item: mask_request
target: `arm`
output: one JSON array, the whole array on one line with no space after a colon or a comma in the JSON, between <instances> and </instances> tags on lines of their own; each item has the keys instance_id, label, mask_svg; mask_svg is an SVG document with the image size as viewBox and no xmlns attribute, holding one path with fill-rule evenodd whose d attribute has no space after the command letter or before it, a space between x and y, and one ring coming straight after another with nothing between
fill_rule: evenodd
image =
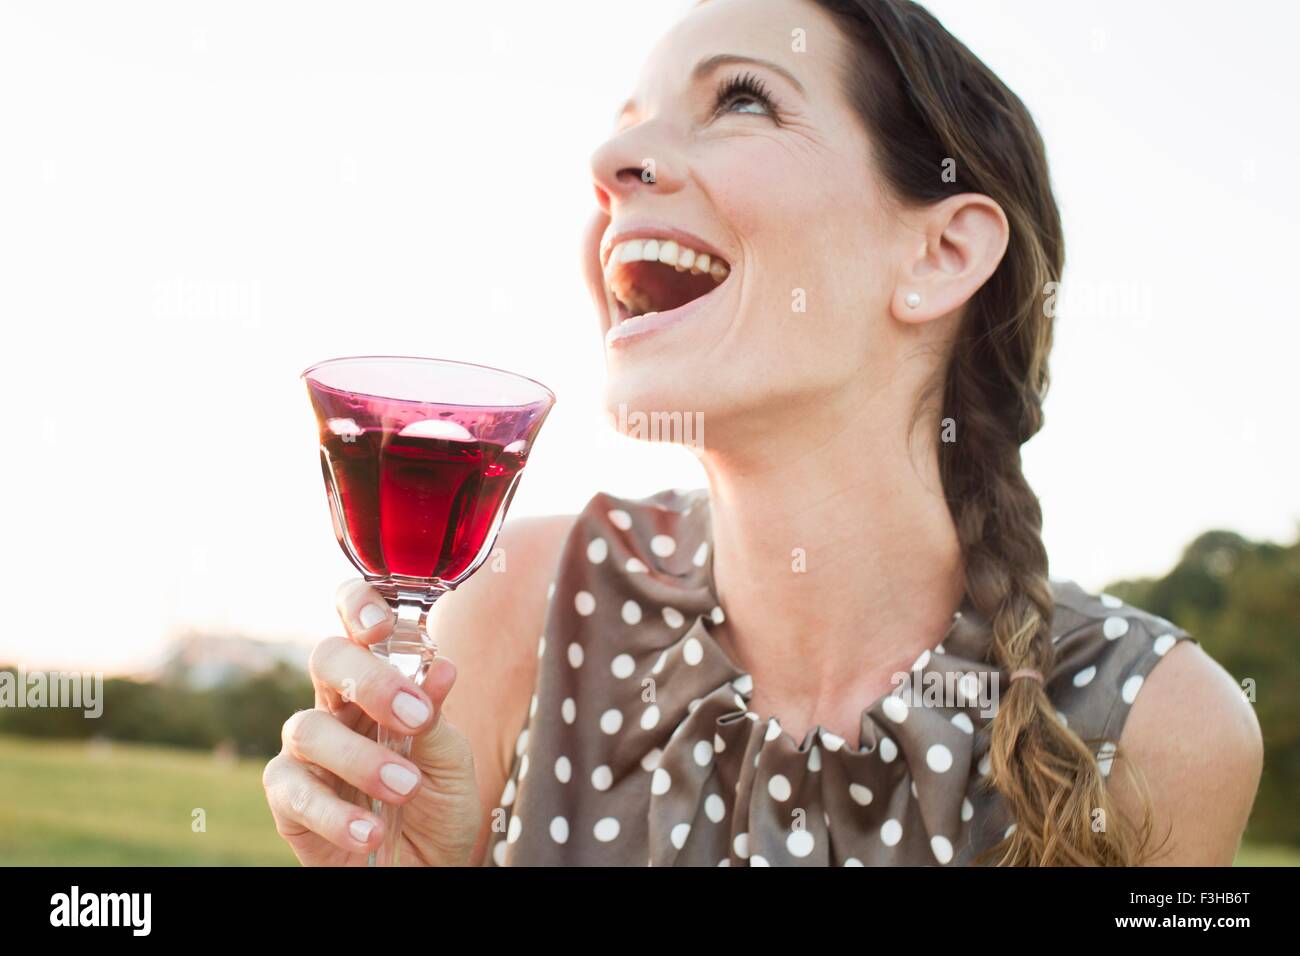
<instances>
[{"instance_id":1,"label":"arm","mask_svg":"<svg viewBox=\"0 0 1300 956\"><path fill-rule=\"evenodd\" d=\"M457 685L444 704L444 714L466 735L473 753L483 818L470 864L479 865L483 860L493 810L497 805L511 768L515 741L524 723L537 675L537 648L545 623L547 593L564 543L575 519L572 515L510 520L502 531L492 553L504 558L504 570L495 570L496 559L492 557L464 584L438 601L430 615L429 630L440 651L457 664Z\"/></svg>"},{"instance_id":2,"label":"arm","mask_svg":"<svg viewBox=\"0 0 1300 956\"><path fill-rule=\"evenodd\" d=\"M1141 821L1141 796L1120 763L1125 760L1146 780L1153 817L1153 846L1169 838L1148 864L1176 866L1229 866L1233 862L1255 798L1263 762L1262 738L1254 711L1231 676L1191 641L1178 643L1149 674L1127 720L1109 782L1121 812L1130 820Z\"/></svg>"}]
</instances>

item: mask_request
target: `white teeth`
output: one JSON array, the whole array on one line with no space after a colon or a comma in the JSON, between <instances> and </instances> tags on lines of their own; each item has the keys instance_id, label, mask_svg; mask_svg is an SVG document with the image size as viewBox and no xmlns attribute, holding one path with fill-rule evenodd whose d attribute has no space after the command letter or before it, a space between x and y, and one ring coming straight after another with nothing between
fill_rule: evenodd
<instances>
[{"instance_id":1,"label":"white teeth","mask_svg":"<svg viewBox=\"0 0 1300 956\"><path fill-rule=\"evenodd\" d=\"M696 253L693 249L686 247L682 247L678 255L676 266L678 271L683 271L691 268L696 257Z\"/></svg>"},{"instance_id":2,"label":"white teeth","mask_svg":"<svg viewBox=\"0 0 1300 956\"><path fill-rule=\"evenodd\" d=\"M678 272L689 270L698 275L708 274L720 282L729 272L729 267L721 260L698 252L673 240L663 240L656 238L629 240L615 245L610 251L605 268L606 273L611 272L616 265L644 261L656 262L673 266ZM716 268L720 264L724 270L720 279Z\"/></svg>"},{"instance_id":3,"label":"white teeth","mask_svg":"<svg viewBox=\"0 0 1300 956\"><path fill-rule=\"evenodd\" d=\"M658 261L660 249L660 241L652 238L645 241L641 257L643 261Z\"/></svg>"},{"instance_id":4,"label":"white teeth","mask_svg":"<svg viewBox=\"0 0 1300 956\"><path fill-rule=\"evenodd\" d=\"M662 263L669 265L676 265L679 252L679 244L672 240L667 240L660 245L658 260Z\"/></svg>"},{"instance_id":5,"label":"white teeth","mask_svg":"<svg viewBox=\"0 0 1300 956\"><path fill-rule=\"evenodd\" d=\"M642 240L631 240L615 248L615 253L618 254L618 261L624 263L642 260L643 244ZM615 257L611 255L611 262Z\"/></svg>"},{"instance_id":6,"label":"white teeth","mask_svg":"<svg viewBox=\"0 0 1300 956\"><path fill-rule=\"evenodd\" d=\"M720 261L715 260L710 267L710 274L714 281L719 283L728 276L729 271L726 265Z\"/></svg>"},{"instance_id":7,"label":"white teeth","mask_svg":"<svg viewBox=\"0 0 1300 956\"><path fill-rule=\"evenodd\" d=\"M707 254L699 254L696 258L694 263L691 268L692 274L703 274L709 272L711 264L711 257Z\"/></svg>"}]
</instances>

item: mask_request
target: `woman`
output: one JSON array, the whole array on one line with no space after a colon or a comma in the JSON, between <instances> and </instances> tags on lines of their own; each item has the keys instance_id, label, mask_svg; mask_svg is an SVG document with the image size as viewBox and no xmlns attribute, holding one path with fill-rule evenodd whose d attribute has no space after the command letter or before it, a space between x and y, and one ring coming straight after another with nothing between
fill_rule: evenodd
<instances>
[{"instance_id":1,"label":"woman","mask_svg":"<svg viewBox=\"0 0 1300 956\"><path fill-rule=\"evenodd\" d=\"M361 581L340 591L339 610L349 637L323 641L311 661L318 705L286 722L283 752L267 766L266 791L280 831L305 864L359 864L383 836L357 792L406 804L402 853L408 863L699 865L1066 864L1230 864L1249 813L1262 762L1259 727L1233 680L1172 623L1048 576L1037 501L1021 472L1019 447L1040 428L1052 326L1046 296L1063 271L1063 240L1041 140L1022 102L923 9L902 0L711 0L698 6L655 49L612 137L592 157L598 209L583 257L606 344L609 410L679 413L708 423L699 450L709 489L627 502L598 494L578 517L514 521L502 535L509 573L480 573L438 605L432 628L443 654L422 688L411 686L363 649L388 632L389 610ZM365 737L376 720L417 737L411 760L398 759Z\"/></svg>"}]
</instances>

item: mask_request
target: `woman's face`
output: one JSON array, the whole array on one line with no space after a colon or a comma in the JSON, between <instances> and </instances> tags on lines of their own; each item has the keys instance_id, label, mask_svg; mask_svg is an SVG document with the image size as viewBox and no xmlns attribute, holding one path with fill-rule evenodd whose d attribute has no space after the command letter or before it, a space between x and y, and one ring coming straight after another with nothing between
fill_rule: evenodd
<instances>
[{"instance_id":1,"label":"woman's face","mask_svg":"<svg viewBox=\"0 0 1300 956\"><path fill-rule=\"evenodd\" d=\"M593 172L600 208L584 245L585 268L606 341L608 410L703 413L715 437L741 412L752 425L818 402L845 400L891 373L902 339L888 313L900 252L916 241L893 213L875 178L866 134L841 89L841 66L849 50L829 16L805 0L711 0L698 6L660 42L650 57L610 139L592 155ZM709 272L700 270L700 255L709 255Z\"/></svg>"}]
</instances>

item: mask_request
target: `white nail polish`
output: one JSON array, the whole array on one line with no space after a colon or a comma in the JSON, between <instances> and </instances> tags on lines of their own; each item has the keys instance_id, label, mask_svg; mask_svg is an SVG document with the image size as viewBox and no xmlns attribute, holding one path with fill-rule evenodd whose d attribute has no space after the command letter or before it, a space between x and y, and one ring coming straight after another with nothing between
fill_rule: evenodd
<instances>
[{"instance_id":1,"label":"white nail polish","mask_svg":"<svg viewBox=\"0 0 1300 956\"><path fill-rule=\"evenodd\" d=\"M392 708L397 717L410 727L418 727L429 717L429 708L423 701L411 694L403 691L394 698Z\"/></svg>"},{"instance_id":2,"label":"white nail polish","mask_svg":"<svg viewBox=\"0 0 1300 956\"><path fill-rule=\"evenodd\" d=\"M404 766L397 764L386 764L381 768L380 776L385 785L400 794L405 795L412 791L418 782L419 778L417 774Z\"/></svg>"},{"instance_id":3,"label":"white nail polish","mask_svg":"<svg viewBox=\"0 0 1300 956\"><path fill-rule=\"evenodd\" d=\"M360 623L364 629L369 629L377 625L386 619L387 615L383 609L375 604L367 604L360 611L358 617Z\"/></svg>"},{"instance_id":4,"label":"white nail polish","mask_svg":"<svg viewBox=\"0 0 1300 956\"><path fill-rule=\"evenodd\" d=\"M355 820L349 826L349 831L352 837L359 843L365 843L369 837L374 828L374 824L366 820Z\"/></svg>"}]
</instances>

